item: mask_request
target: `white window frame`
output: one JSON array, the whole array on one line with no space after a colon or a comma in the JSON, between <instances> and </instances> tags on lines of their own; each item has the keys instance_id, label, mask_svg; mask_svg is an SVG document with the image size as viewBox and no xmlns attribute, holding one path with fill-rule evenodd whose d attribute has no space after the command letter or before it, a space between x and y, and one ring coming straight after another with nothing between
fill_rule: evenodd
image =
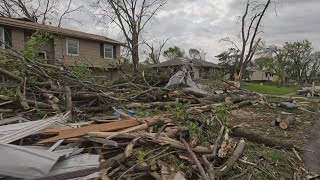
<instances>
[{"instance_id":1,"label":"white window frame","mask_svg":"<svg viewBox=\"0 0 320 180\"><path fill-rule=\"evenodd\" d=\"M3 49L5 49L5 37L4 28L2 27L0 27L0 32L2 35L2 37L1 42L2 40L1 47Z\"/></svg>"},{"instance_id":2,"label":"white window frame","mask_svg":"<svg viewBox=\"0 0 320 180\"><path fill-rule=\"evenodd\" d=\"M72 56L79 56L79 44L80 46L79 41L80 40L76 39L70 38L66 38L66 47L67 55ZM69 51L68 46L68 42L69 40L76 41L77 41L78 51L78 53L77 54L73 54L69 53L68 49Z\"/></svg>"},{"instance_id":3,"label":"white window frame","mask_svg":"<svg viewBox=\"0 0 320 180\"><path fill-rule=\"evenodd\" d=\"M103 49L104 55L104 59L114 59L114 50L113 47L114 49L113 45L108 44L104 44ZM110 58L111 57L106 57L105 50L106 46L111 47L111 49L112 57Z\"/></svg>"}]
</instances>

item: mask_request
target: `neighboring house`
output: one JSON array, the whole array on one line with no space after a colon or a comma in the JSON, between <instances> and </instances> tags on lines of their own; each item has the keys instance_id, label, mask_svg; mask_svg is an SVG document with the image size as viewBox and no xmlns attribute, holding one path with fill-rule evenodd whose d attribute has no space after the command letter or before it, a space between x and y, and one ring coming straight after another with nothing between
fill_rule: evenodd
<instances>
[{"instance_id":1,"label":"neighboring house","mask_svg":"<svg viewBox=\"0 0 320 180\"><path fill-rule=\"evenodd\" d=\"M13 49L17 51L22 51L27 40L33 33L37 31L53 33L53 38L43 47L38 47L39 56L42 57L45 62L51 64L58 64L66 66L85 65L100 72L102 68L112 68L111 64L117 63L120 58L120 47L124 44L106 37L58 27L48 25L44 25L32 22L25 19L17 19L2 17L0 17L0 41L5 42L5 44L0 44L2 49ZM114 70L110 72L118 72Z\"/></svg>"},{"instance_id":2,"label":"neighboring house","mask_svg":"<svg viewBox=\"0 0 320 180\"><path fill-rule=\"evenodd\" d=\"M225 69L221 66L207 61L196 59L191 59L180 57L174 59L165 61L157 64L151 65L152 68L159 70L163 70L170 69L173 73L179 71L179 70L186 71L191 71L192 73L193 79L196 80L200 78L201 77L203 77L216 74L222 74L223 70Z\"/></svg>"},{"instance_id":3,"label":"neighboring house","mask_svg":"<svg viewBox=\"0 0 320 180\"><path fill-rule=\"evenodd\" d=\"M247 69L248 75L244 80L251 81L278 81L279 77L274 73L275 72L262 70L258 68L249 68Z\"/></svg>"}]
</instances>

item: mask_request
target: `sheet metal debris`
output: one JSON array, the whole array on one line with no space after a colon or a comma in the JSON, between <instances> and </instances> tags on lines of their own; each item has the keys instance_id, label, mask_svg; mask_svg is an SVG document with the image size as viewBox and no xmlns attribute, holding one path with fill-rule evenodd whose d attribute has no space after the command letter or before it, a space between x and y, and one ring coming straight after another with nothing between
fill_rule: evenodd
<instances>
[{"instance_id":1,"label":"sheet metal debris","mask_svg":"<svg viewBox=\"0 0 320 180\"><path fill-rule=\"evenodd\" d=\"M53 125L57 123L61 123L66 122L66 121L68 117L69 113L68 113L64 115L62 114L52 117L37 121L35 122L37 123L31 122L27 125L22 127L21 129L13 131L7 134L0 136L0 143L10 143L14 141L18 140L25 137L38 132Z\"/></svg>"},{"instance_id":2,"label":"sheet metal debris","mask_svg":"<svg viewBox=\"0 0 320 180\"><path fill-rule=\"evenodd\" d=\"M0 143L0 175L13 177L20 178L32 178L39 177L47 175L58 160L60 156L58 154L44 150L33 149L9 144Z\"/></svg>"}]
</instances>

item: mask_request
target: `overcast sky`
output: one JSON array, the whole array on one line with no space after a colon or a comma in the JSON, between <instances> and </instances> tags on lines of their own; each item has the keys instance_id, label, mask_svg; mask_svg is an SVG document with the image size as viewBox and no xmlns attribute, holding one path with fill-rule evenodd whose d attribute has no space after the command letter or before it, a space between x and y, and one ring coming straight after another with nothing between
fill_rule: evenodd
<instances>
[{"instance_id":1,"label":"overcast sky","mask_svg":"<svg viewBox=\"0 0 320 180\"><path fill-rule=\"evenodd\" d=\"M173 38L168 42L167 47L176 45L186 50L186 52L191 48L196 48L201 49L208 53L207 58L208 61L217 62L214 56L226 50L231 45L224 43L219 43L219 40L225 37L235 37L238 33L239 28L236 22L237 18L243 13L246 0L169 0L163 9L158 13L156 17L146 29L144 33L145 37L150 38L164 39L171 36ZM320 0L279 0L276 8L272 5L263 20L263 29L264 33L260 35L265 42L269 45L273 44L277 45L281 45L285 42L307 39L313 43L315 50L320 50ZM84 25L80 25L74 22L64 22L63 26L65 27L87 32L106 35L111 38L123 41L122 33L117 29L108 29L106 32L105 28L98 24L90 13L94 10L88 6L87 0L76 0L77 5L83 4L87 7L82 13L75 15L77 19L81 20Z\"/></svg>"}]
</instances>

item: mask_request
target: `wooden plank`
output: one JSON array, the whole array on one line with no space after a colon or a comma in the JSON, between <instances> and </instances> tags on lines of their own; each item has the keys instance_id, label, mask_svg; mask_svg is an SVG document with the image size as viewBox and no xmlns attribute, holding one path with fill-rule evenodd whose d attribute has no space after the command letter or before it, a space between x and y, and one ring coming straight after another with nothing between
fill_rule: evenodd
<instances>
[{"instance_id":1,"label":"wooden plank","mask_svg":"<svg viewBox=\"0 0 320 180\"><path fill-rule=\"evenodd\" d=\"M100 124L85 126L85 127L69 129L60 131L59 135L54 137L43 140L37 143L40 144L46 143L50 142L53 142L57 141L61 139L66 139L75 137L79 137L85 135L89 132L100 132L111 131L115 131L131 127L136 126L140 124L138 121L134 120L126 120L117 122L110 123Z\"/></svg>"}]
</instances>

